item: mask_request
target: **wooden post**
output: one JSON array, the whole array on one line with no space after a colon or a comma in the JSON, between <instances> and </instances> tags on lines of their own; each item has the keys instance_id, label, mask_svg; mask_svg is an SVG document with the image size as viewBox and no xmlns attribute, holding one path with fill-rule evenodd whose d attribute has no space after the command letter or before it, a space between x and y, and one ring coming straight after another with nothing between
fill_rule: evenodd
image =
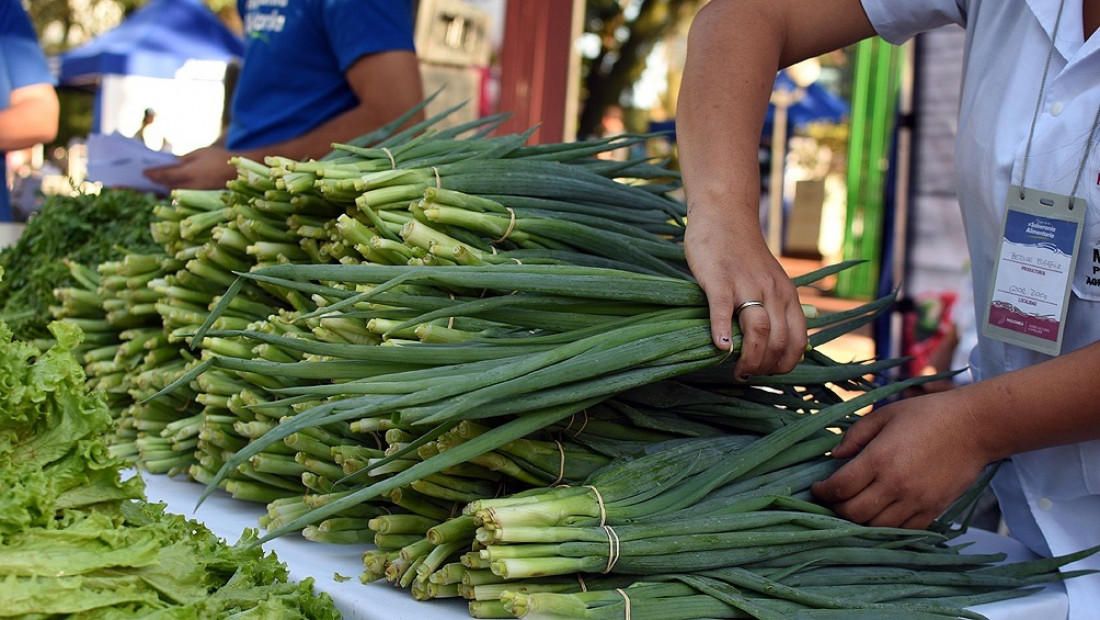
<instances>
[{"instance_id":1,"label":"wooden post","mask_svg":"<svg viewBox=\"0 0 1100 620\"><path fill-rule=\"evenodd\" d=\"M531 137L530 143L547 143L575 140L579 63L579 56L573 44L580 33L583 22L584 0L508 0L505 9L505 25L500 58L501 73L499 111L514 115L498 131L502 133L521 133L538 124L540 129Z\"/></svg>"}]
</instances>

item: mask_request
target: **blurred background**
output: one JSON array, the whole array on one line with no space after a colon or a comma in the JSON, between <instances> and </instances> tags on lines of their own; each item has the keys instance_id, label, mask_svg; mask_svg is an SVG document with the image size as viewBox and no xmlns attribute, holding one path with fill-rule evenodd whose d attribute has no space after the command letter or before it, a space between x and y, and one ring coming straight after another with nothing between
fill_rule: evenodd
<instances>
[{"instance_id":1,"label":"blurred background","mask_svg":"<svg viewBox=\"0 0 1100 620\"><path fill-rule=\"evenodd\" d=\"M900 48L877 39L797 65L777 75L768 118L760 134L761 220L772 249L793 274L849 258L865 261L827 284L815 304L839 307L901 289L898 310L855 338L852 356L883 357L931 350L950 324L954 300L966 277L965 243L953 191L953 127L958 91L962 30L952 28L928 33ZM421 0L414 4L417 49L426 94L440 91L428 109L429 114L465 103L448 121L455 123L503 111L512 116L498 131L509 134L537 126L531 142L575 141L623 133L653 134L636 153L616 153L618 157L650 156L676 162L676 103L688 29L705 0ZM235 0L37 0L26 4L60 87L61 128L56 142L8 154L8 180L17 217L29 217L45 195L98 191L85 177L89 133L141 134L148 147L182 154L214 142L226 124L242 48L240 18ZM17 223L2 231L7 239L19 235Z\"/></svg>"}]
</instances>

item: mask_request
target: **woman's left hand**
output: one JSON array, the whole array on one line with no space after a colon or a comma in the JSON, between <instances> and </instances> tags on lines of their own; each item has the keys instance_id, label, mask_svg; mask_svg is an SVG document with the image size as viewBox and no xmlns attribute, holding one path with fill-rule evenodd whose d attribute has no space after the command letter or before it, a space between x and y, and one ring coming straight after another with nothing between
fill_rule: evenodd
<instances>
[{"instance_id":1,"label":"woman's left hand","mask_svg":"<svg viewBox=\"0 0 1100 620\"><path fill-rule=\"evenodd\" d=\"M819 499L830 505L837 514L854 522L874 526L926 528L974 483L991 459L987 457L981 442L969 424L972 419L960 390L904 399L870 412L848 429L833 453L834 458L852 459L829 478L814 484L812 490Z\"/></svg>"}]
</instances>

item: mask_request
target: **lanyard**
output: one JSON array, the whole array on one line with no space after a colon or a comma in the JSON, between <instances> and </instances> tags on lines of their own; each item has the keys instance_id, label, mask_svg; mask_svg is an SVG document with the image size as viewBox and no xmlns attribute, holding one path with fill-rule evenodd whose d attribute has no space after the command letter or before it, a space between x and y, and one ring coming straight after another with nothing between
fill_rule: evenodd
<instances>
[{"instance_id":1,"label":"lanyard","mask_svg":"<svg viewBox=\"0 0 1100 620\"><path fill-rule=\"evenodd\" d=\"M1025 197L1026 176L1036 124L1041 110L1052 57L1055 50L1057 36L1065 6L1067 0L1061 0L1052 33L1050 46L1046 57L1036 106L1030 126L1024 155L1021 167L1021 173L1019 185L1019 196L1022 201ZM1072 188L1069 194L1069 208L1072 209L1076 193L1086 167L1091 148L1093 137L1100 126L1100 107L1099 107L1086 139L1085 151Z\"/></svg>"},{"instance_id":2,"label":"lanyard","mask_svg":"<svg viewBox=\"0 0 1100 620\"><path fill-rule=\"evenodd\" d=\"M1075 269L1080 255L1080 246L1087 209L1075 209L1076 193L1087 164L1093 138L1100 123L1100 108L1087 135L1084 153L1070 194L1062 195L1025 185L1028 164L1038 117L1042 108L1045 89L1066 0L1061 0L1051 37L1038 96L1021 166L1020 184L1010 188L1005 203L1005 218L993 273L989 300L981 332L986 336L1049 355L1057 355L1061 352Z\"/></svg>"}]
</instances>

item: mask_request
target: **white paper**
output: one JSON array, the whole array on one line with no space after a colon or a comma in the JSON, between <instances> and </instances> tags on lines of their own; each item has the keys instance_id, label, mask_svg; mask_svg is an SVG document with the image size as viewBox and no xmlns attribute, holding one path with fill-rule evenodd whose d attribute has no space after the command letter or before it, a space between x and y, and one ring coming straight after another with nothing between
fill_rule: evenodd
<instances>
[{"instance_id":1,"label":"white paper","mask_svg":"<svg viewBox=\"0 0 1100 620\"><path fill-rule=\"evenodd\" d=\"M167 194L169 189L152 181L143 175L143 171L149 168L170 165L178 161L178 157L168 152L155 151L147 147L142 141L116 133L109 134L91 134L87 141L88 162L86 176L87 180L101 183L106 187L121 187Z\"/></svg>"}]
</instances>

